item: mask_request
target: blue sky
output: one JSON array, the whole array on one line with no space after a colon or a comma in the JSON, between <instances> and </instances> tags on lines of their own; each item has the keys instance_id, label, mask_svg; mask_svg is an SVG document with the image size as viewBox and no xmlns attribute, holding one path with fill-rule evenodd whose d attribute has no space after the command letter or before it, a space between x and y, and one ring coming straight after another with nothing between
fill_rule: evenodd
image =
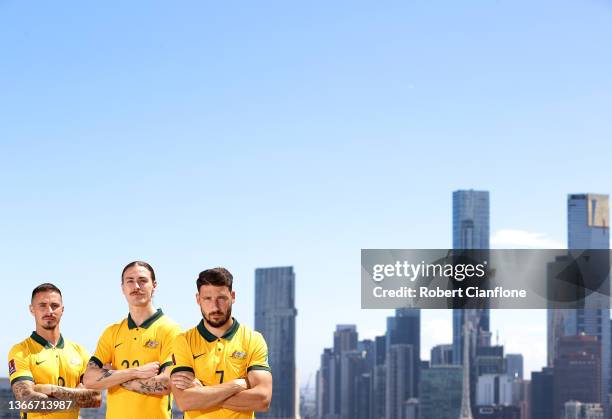
<instances>
[{"instance_id":1,"label":"blue sky","mask_svg":"<svg viewBox=\"0 0 612 419\"><path fill-rule=\"evenodd\" d=\"M156 303L186 328L200 318L192 296L198 271L222 264L235 273L238 296L235 315L249 325L253 322L254 268L292 264L297 272L298 364L303 385L316 369L322 348L331 345L335 323L357 323L363 337L383 332L388 310L360 311L359 260L361 248L446 248L451 246L451 192L464 187L491 191L491 228L497 248L566 243L566 194L574 192L610 193L612 75L612 4L608 1L422 1L373 3L357 1L291 3L277 2L219 4L185 1L179 5L162 2L58 2L39 4L0 0L0 253L5 315L10 324L0 338L3 353L32 330L33 322L27 311L28 295L36 284L50 280L62 287L67 308L63 323L64 335L93 349L103 327L127 314L119 286L119 272L132 259L146 259L157 269L160 285ZM501 311L493 313L492 327L510 352L529 349L527 369L539 368L545 360L545 313ZM423 312L424 358L432 344L450 342L450 313L446 311Z\"/></svg>"}]
</instances>

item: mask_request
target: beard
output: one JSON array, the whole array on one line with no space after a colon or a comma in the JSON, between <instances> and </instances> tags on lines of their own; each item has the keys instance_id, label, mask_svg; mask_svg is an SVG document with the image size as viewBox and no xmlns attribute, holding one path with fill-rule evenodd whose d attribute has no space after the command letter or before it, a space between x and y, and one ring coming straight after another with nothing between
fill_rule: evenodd
<instances>
[{"instance_id":1,"label":"beard","mask_svg":"<svg viewBox=\"0 0 612 419\"><path fill-rule=\"evenodd\" d=\"M42 328L46 330L53 330L57 327L58 323L57 320L45 320L41 325Z\"/></svg>"},{"instance_id":2,"label":"beard","mask_svg":"<svg viewBox=\"0 0 612 419\"><path fill-rule=\"evenodd\" d=\"M231 318L231 316L232 310L230 306L225 314L219 311L212 312L207 316L203 311L202 314L207 323L212 327L217 328L221 327L227 323ZM216 321L212 319L212 314L218 314L222 315L221 319Z\"/></svg>"}]
</instances>

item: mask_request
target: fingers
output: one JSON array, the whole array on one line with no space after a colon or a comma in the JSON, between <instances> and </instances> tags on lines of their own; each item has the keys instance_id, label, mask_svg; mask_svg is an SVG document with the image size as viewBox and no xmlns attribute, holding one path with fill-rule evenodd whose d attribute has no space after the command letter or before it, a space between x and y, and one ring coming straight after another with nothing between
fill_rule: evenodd
<instances>
[{"instance_id":1,"label":"fingers","mask_svg":"<svg viewBox=\"0 0 612 419\"><path fill-rule=\"evenodd\" d=\"M194 386L194 380L185 376L177 374L172 375L171 379L174 386L181 390L185 390Z\"/></svg>"}]
</instances>

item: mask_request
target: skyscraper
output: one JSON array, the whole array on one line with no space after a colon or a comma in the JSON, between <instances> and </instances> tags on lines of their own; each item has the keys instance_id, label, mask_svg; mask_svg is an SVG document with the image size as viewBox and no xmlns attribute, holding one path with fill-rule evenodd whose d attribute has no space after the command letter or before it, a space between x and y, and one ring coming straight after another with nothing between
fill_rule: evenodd
<instances>
[{"instance_id":1,"label":"skyscraper","mask_svg":"<svg viewBox=\"0 0 612 419\"><path fill-rule=\"evenodd\" d=\"M292 267L273 267L271 268L260 268L255 270L255 329L262 333L268 345L269 363L274 375L274 383L271 407L267 413L258 413L258 418L293 419L298 415L297 408L295 353L295 338L296 334L295 321L297 313L295 306L295 275Z\"/></svg>"},{"instance_id":2,"label":"skyscraper","mask_svg":"<svg viewBox=\"0 0 612 419\"><path fill-rule=\"evenodd\" d=\"M610 294L609 282L605 282L607 289L602 290L601 294L593 294L585 299L584 308L556 310L548 310L548 357L549 363L558 357L556 351L560 336L573 336L584 334L596 337L601 347L601 399L604 409L608 414L608 393L610 389L611 366L609 294ZM593 194L570 194L567 201L568 227L568 249L610 249L609 228L609 195Z\"/></svg>"},{"instance_id":3,"label":"skyscraper","mask_svg":"<svg viewBox=\"0 0 612 419\"><path fill-rule=\"evenodd\" d=\"M386 419L403 419L403 405L408 399L412 398L416 391L413 385L413 377L416 375L413 370L414 366L414 359L416 355L414 346L407 344L392 344L387 353L386 395L385 414Z\"/></svg>"},{"instance_id":4,"label":"skyscraper","mask_svg":"<svg viewBox=\"0 0 612 419\"><path fill-rule=\"evenodd\" d=\"M523 379L523 354L506 354L505 361L505 373L511 377L516 378Z\"/></svg>"},{"instance_id":5,"label":"skyscraper","mask_svg":"<svg viewBox=\"0 0 612 419\"><path fill-rule=\"evenodd\" d=\"M490 224L489 217L489 191L464 190L453 191L453 249L489 249ZM469 310L454 309L453 314L453 363L458 365L462 364L463 357L462 328L464 321L464 314ZM488 309L481 309L476 317L478 323L475 337L477 342L483 342L482 333L489 335L489 322L490 314Z\"/></svg>"},{"instance_id":6,"label":"skyscraper","mask_svg":"<svg viewBox=\"0 0 612 419\"><path fill-rule=\"evenodd\" d=\"M420 383L419 409L421 418L450 419L456 419L459 417L462 395L462 367L454 365L448 365L444 366L433 366L422 371Z\"/></svg>"},{"instance_id":7,"label":"skyscraper","mask_svg":"<svg viewBox=\"0 0 612 419\"><path fill-rule=\"evenodd\" d=\"M387 330L386 339L387 357L391 349L391 346L397 344L412 345L413 349L412 364L406 368L403 372L410 381L408 384L410 391L409 395L401 402L413 397L418 397L418 389L420 365L420 328L421 314L420 309L406 308L396 309L396 316L387 318ZM389 374L389 368L386 373ZM389 389L387 384L387 391Z\"/></svg>"},{"instance_id":8,"label":"skyscraper","mask_svg":"<svg viewBox=\"0 0 612 419\"><path fill-rule=\"evenodd\" d=\"M553 379L554 377L553 368L543 368L541 372L534 371L531 375L531 398L530 415L532 419L558 419L553 413Z\"/></svg>"},{"instance_id":9,"label":"skyscraper","mask_svg":"<svg viewBox=\"0 0 612 419\"><path fill-rule=\"evenodd\" d=\"M602 394L601 389L601 345L595 336L579 335L581 336L566 336L559 339L557 358L554 362L553 385L553 398L554 416L558 417L562 414L565 403L569 401L579 401L585 403L600 403Z\"/></svg>"},{"instance_id":10,"label":"skyscraper","mask_svg":"<svg viewBox=\"0 0 612 419\"><path fill-rule=\"evenodd\" d=\"M448 344L442 345L437 345L433 347L430 352L430 366L441 365L448 365L452 364L452 345Z\"/></svg>"}]
</instances>

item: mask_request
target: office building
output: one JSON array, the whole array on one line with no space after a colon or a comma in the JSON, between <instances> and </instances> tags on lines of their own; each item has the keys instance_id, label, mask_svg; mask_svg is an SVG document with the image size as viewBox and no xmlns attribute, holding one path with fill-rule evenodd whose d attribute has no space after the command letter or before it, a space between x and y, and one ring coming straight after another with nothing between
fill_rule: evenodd
<instances>
[{"instance_id":1,"label":"office building","mask_svg":"<svg viewBox=\"0 0 612 419\"><path fill-rule=\"evenodd\" d=\"M273 267L271 268L260 268L255 270L255 329L263 334L268 346L269 359L270 367L274 373L274 382L272 400L268 413L258 413L258 418L293 419L299 415L298 406L298 394L295 390L297 385L295 353L296 345L296 321L297 311L295 307L295 275L293 267Z\"/></svg>"}]
</instances>

